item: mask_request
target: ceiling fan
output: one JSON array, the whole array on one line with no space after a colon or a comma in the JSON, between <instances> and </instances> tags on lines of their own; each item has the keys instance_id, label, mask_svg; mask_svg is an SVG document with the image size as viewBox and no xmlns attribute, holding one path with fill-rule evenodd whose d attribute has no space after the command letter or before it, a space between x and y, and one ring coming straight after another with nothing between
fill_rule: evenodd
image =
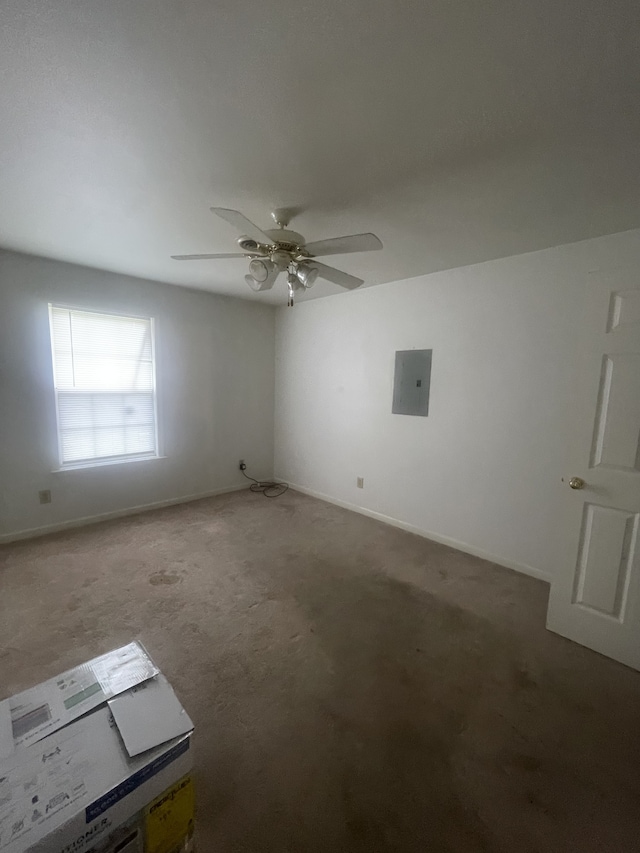
<instances>
[{"instance_id":1,"label":"ceiling fan","mask_svg":"<svg viewBox=\"0 0 640 853\"><path fill-rule=\"evenodd\" d=\"M280 272L286 272L289 296L288 305L293 306L295 292L312 287L318 277L348 289L354 289L364 283L362 279L314 260L319 256L378 250L383 248L382 242L372 233L357 234L307 243L301 234L287 229L293 213L291 209L277 209L270 214L278 228L261 230L238 211L224 208L212 207L211 211L238 229L241 235L237 240L242 253L171 255L176 261L236 258L250 258L249 274L245 275L245 281L256 292L270 290Z\"/></svg>"}]
</instances>

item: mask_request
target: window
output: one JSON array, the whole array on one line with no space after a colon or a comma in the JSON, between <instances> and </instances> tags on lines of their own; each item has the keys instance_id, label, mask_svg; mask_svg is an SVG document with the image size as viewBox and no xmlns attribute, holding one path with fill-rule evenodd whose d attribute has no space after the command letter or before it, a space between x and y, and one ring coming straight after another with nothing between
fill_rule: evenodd
<instances>
[{"instance_id":1,"label":"window","mask_svg":"<svg viewBox=\"0 0 640 853\"><path fill-rule=\"evenodd\" d=\"M60 466L78 466L153 457L157 456L157 442L152 319L91 312L49 305L57 417Z\"/></svg>"}]
</instances>

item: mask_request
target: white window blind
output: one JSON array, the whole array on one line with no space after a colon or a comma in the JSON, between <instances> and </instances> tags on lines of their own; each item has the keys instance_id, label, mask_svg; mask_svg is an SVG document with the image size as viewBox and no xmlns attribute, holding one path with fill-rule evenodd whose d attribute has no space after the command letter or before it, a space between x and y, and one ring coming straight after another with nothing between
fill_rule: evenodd
<instances>
[{"instance_id":1,"label":"white window blind","mask_svg":"<svg viewBox=\"0 0 640 853\"><path fill-rule=\"evenodd\" d=\"M153 323L151 319L90 312L49 305L60 456L61 465L78 465L157 456L157 445L153 344Z\"/></svg>"}]
</instances>

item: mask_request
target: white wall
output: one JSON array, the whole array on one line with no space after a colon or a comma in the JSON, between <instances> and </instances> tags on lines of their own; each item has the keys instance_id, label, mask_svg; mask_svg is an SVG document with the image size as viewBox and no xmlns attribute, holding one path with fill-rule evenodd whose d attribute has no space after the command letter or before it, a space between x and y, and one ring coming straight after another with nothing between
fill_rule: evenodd
<instances>
[{"instance_id":1,"label":"white wall","mask_svg":"<svg viewBox=\"0 0 640 853\"><path fill-rule=\"evenodd\" d=\"M524 255L448 271L279 309L276 322L276 475L312 493L394 519L415 530L527 572L549 579L557 566L562 495L566 445L570 439L571 371L575 336L579 334L583 287L589 275L624 263L640 265L640 230ZM390 414L395 349L433 348L430 412L427 419ZM356 488L356 476L364 476L364 491Z\"/></svg>"},{"instance_id":2,"label":"white wall","mask_svg":"<svg viewBox=\"0 0 640 853\"><path fill-rule=\"evenodd\" d=\"M244 482L236 467L242 456L258 478L273 474L274 308L10 252L0 252L0 541L28 531L82 519L229 489ZM91 309L149 315L156 319L157 392L161 449L166 458L62 472L58 472L56 425L47 306L50 301ZM38 490L52 489L52 504L39 505Z\"/></svg>"}]
</instances>

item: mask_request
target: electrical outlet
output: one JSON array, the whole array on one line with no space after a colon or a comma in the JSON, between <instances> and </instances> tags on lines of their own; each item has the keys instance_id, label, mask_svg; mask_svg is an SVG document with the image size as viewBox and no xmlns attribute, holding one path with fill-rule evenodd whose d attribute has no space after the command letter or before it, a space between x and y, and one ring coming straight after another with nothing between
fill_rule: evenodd
<instances>
[{"instance_id":1,"label":"electrical outlet","mask_svg":"<svg viewBox=\"0 0 640 853\"><path fill-rule=\"evenodd\" d=\"M51 497L51 490L42 490L38 492L40 504L47 504L51 503L52 498Z\"/></svg>"},{"instance_id":2,"label":"electrical outlet","mask_svg":"<svg viewBox=\"0 0 640 853\"><path fill-rule=\"evenodd\" d=\"M364 478L360 477L358 477L357 480L357 487L361 489L365 488L364 487Z\"/></svg>"},{"instance_id":3,"label":"electrical outlet","mask_svg":"<svg viewBox=\"0 0 640 853\"><path fill-rule=\"evenodd\" d=\"M239 462L239 470L244 471L245 471L247 466L246 465L245 461L242 459L240 459Z\"/></svg>"}]
</instances>

